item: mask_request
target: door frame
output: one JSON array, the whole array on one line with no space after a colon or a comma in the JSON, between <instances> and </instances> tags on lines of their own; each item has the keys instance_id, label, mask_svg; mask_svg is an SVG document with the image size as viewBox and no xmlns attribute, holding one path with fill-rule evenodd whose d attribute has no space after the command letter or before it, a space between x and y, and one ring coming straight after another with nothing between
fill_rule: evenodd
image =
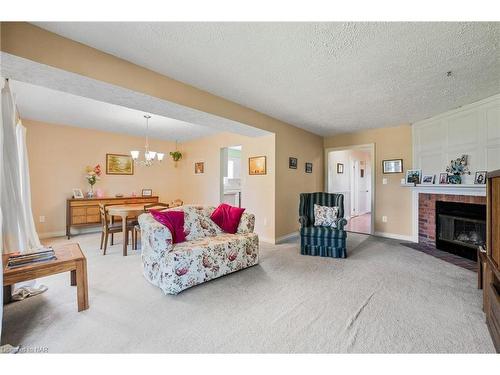
<instances>
[{"instance_id":1,"label":"door frame","mask_svg":"<svg viewBox=\"0 0 500 375\"><path fill-rule=\"evenodd\" d=\"M371 155L371 218L371 222L370 235L373 235L375 232L375 196L376 184L375 186L376 176L375 147L375 143L369 143L367 144L362 144L345 146L325 148L324 153L324 190L328 193L328 183L329 161L328 154L333 151L363 150L369 151Z\"/></svg>"}]
</instances>

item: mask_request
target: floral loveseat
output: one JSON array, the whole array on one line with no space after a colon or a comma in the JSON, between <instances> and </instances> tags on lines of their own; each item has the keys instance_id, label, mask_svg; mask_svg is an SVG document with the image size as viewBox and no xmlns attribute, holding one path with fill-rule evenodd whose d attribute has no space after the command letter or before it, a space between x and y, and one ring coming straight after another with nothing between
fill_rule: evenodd
<instances>
[{"instance_id":1,"label":"floral loveseat","mask_svg":"<svg viewBox=\"0 0 500 375\"><path fill-rule=\"evenodd\" d=\"M224 233L210 218L210 214L214 211L215 207L187 206L180 206L169 210L184 211L186 242L172 244L172 236L169 229L154 219L150 213L141 214L138 219L141 230L142 255L143 273L147 280L159 288L166 294L177 294L183 290L199 284L219 277L257 264L259 260L259 242L257 234L253 233L255 218L253 214L243 213L236 234Z\"/></svg>"}]
</instances>

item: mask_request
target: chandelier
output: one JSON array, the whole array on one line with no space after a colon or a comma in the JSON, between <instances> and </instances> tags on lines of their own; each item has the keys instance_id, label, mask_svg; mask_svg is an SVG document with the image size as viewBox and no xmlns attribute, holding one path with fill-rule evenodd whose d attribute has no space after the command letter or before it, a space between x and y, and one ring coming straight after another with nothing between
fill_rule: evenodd
<instances>
[{"instance_id":1,"label":"chandelier","mask_svg":"<svg viewBox=\"0 0 500 375\"><path fill-rule=\"evenodd\" d=\"M139 157L141 152L136 150L130 151L131 156L135 163L141 165L150 167L155 161L162 162L165 153L161 153L149 150L149 119L152 117L149 115L143 115L146 120L146 140L144 154L144 159L140 160Z\"/></svg>"}]
</instances>

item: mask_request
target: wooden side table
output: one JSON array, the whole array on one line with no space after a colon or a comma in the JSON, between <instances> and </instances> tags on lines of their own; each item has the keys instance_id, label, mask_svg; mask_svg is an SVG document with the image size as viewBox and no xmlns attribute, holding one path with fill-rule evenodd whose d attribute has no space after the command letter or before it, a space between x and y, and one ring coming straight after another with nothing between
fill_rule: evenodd
<instances>
[{"instance_id":1,"label":"wooden side table","mask_svg":"<svg viewBox=\"0 0 500 375\"><path fill-rule=\"evenodd\" d=\"M57 259L46 262L36 263L8 270L7 265L9 254L3 255L3 277L4 299L4 304L11 301L12 289L12 285L21 282L65 272L70 272L70 284L77 287L77 301L78 311L89 309L88 294L87 265L85 257L77 243L70 244L54 247L54 251Z\"/></svg>"}]
</instances>

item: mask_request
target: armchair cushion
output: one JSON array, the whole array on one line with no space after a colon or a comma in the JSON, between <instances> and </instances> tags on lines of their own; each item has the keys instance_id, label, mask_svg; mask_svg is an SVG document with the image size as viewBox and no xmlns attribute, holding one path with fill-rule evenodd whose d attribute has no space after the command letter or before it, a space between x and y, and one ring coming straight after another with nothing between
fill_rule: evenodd
<instances>
[{"instance_id":1,"label":"armchair cushion","mask_svg":"<svg viewBox=\"0 0 500 375\"><path fill-rule=\"evenodd\" d=\"M314 226L321 226L337 228L337 222L339 207L335 206L331 207L318 205L319 204L314 204Z\"/></svg>"}]
</instances>

